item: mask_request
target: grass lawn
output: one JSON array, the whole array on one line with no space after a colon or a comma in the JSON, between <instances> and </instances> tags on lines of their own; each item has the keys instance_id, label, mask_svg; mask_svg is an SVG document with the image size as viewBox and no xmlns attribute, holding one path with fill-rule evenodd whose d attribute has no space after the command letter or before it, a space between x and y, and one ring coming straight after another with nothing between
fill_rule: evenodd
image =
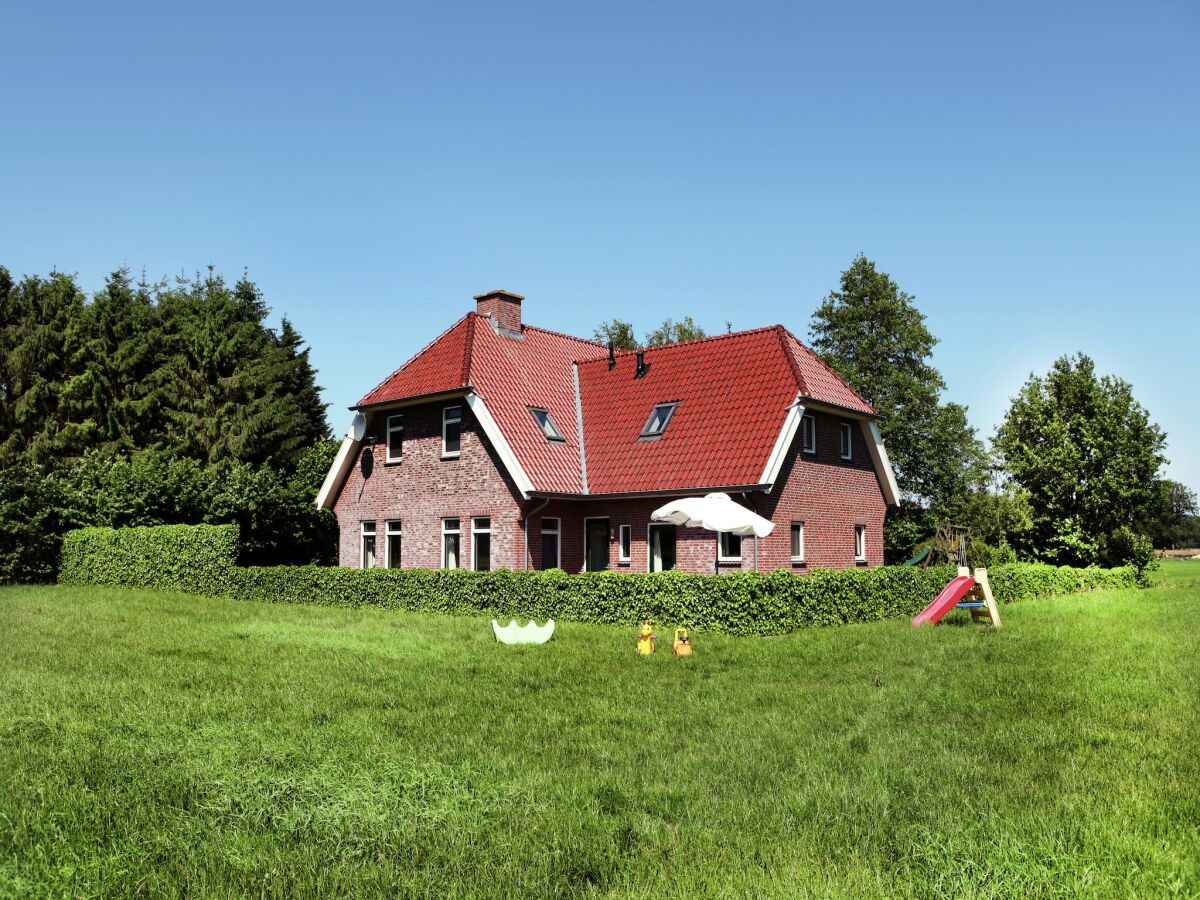
<instances>
[{"instance_id":1,"label":"grass lawn","mask_svg":"<svg viewBox=\"0 0 1200 900\"><path fill-rule=\"evenodd\" d=\"M1110 592L1007 606L1003 631L971 626L914 630L899 622L811 630L776 639L696 636L694 659L634 658L635 630L561 624L554 642L538 648L500 647L483 620L233 602L129 590L52 587L0 589L0 895L120 895L735 896L1197 896L1200 887L1200 562L1177 562L1156 590Z\"/></svg>"}]
</instances>

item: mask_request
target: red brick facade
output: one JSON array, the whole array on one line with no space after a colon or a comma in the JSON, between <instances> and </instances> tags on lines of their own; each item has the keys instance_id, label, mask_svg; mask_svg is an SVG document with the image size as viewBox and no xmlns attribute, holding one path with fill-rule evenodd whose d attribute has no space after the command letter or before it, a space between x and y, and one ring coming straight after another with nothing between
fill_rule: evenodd
<instances>
[{"instance_id":1,"label":"red brick facade","mask_svg":"<svg viewBox=\"0 0 1200 900\"><path fill-rule=\"evenodd\" d=\"M402 522L402 567L438 568L443 564L443 519L460 519L460 566L472 568L472 522L477 516L490 518L491 568L542 568L542 519L558 518L561 567L572 573L583 570L586 519L608 519L608 568L617 571L646 572L649 567L648 529L651 511L672 499L668 496L618 498L523 500L463 399L376 412L350 472L333 506L340 526L340 563L347 566L361 565L361 522L375 521L378 565L386 565L386 522ZM816 453L802 452L802 429L798 431L771 493L756 492L733 497L776 523L774 533L758 542L759 570L882 565L882 531L886 505L867 448L869 437L859 421L815 412ZM676 532L677 568L691 573L754 569L754 540L743 540L741 562L716 562L717 536L702 529L679 528ZM442 410L455 405L462 411L461 453L454 459L442 455ZM400 462L386 463L388 415L403 415L403 451ZM804 522L804 561L793 561L791 554L792 522ZM852 459L841 459L840 424L849 420L853 431ZM855 525L865 526L865 561L855 559ZM621 525L630 526L630 559L619 558ZM525 557L524 515L528 515L528 561Z\"/></svg>"}]
</instances>

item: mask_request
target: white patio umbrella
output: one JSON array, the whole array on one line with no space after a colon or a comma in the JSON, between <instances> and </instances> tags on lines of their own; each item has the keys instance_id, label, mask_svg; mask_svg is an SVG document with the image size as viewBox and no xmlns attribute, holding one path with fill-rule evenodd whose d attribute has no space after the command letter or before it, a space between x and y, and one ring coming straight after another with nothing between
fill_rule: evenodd
<instances>
[{"instance_id":1,"label":"white patio umbrella","mask_svg":"<svg viewBox=\"0 0 1200 900\"><path fill-rule=\"evenodd\" d=\"M734 502L726 493L711 493L701 497L691 497L673 501L654 511L651 516L652 521L669 522L680 526L700 527L717 532L728 532L742 536L754 535L755 541L755 570L758 570L758 538L768 536L775 527L773 522Z\"/></svg>"}]
</instances>

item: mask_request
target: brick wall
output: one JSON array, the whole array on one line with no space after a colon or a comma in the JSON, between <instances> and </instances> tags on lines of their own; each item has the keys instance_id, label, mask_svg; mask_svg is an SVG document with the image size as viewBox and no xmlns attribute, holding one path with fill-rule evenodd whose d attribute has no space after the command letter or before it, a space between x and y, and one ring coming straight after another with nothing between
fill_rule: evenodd
<instances>
[{"instance_id":1,"label":"brick wall","mask_svg":"<svg viewBox=\"0 0 1200 900\"><path fill-rule=\"evenodd\" d=\"M523 501L464 402L446 402L403 409L404 450L401 463L386 464L386 412L375 414L356 463L334 506L341 531L340 564L358 567L360 558L360 522L365 519L376 521L379 562L384 563L385 521L398 518L403 523L403 566L436 568L442 565L442 518L459 517L461 524L461 566L470 568L471 518L485 516L491 519L492 568L524 568L524 533L520 521ZM867 448L868 434L859 422L853 422L853 459L841 460L839 417L816 413L816 454L802 452L802 431L798 431L772 494L733 498L776 523L775 531L759 543L759 567L762 572L782 567L803 571L818 567L842 568L861 564L854 557L854 525L866 526L867 566L883 563L882 530L886 506ZM648 528L652 511L670 500L666 497L624 499L524 501L530 512L528 539L530 568L542 568L542 519L559 518L560 566L571 573L583 570L585 518L609 519L608 566L613 571L648 572ZM703 529L678 528L677 533L677 568L687 572L713 573L717 536ZM463 411L461 451L457 459L442 459L442 408L457 404ZM794 564L790 555L791 521L805 522L805 565ZM754 539L745 538L740 562L717 564L719 572L754 569ZM631 527L630 559L619 559L619 525ZM369 478L363 475L362 455L370 454L375 462Z\"/></svg>"},{"instance_id":2,"label":"brick wall","mask_svg":"<svg viewBox=\"0 0 1200 900\"><path fill-rule=\"evenodd\" d=\"M376 521L378 564L384 565L385 522L391 519L401 520L403 532L402 566L407 567L437 568L442 566L442 518L459 517L461 525L461 567L470 568L471 529L473 517L491 517L491 567L519 568L521 556L518 491L504 472L490 444L463 400L409 407L391 413L403 415L404 438L402 458L399 463L387 463L386 427L389 412L375 413L354 465L333 507L340 528L339 563L345 566L360 566L360 525L363 520ZM457 405L463 412L460 456L442 459L442 409ZM374 460L364 465L363 456Z\"/></svg>"}]
</instances>

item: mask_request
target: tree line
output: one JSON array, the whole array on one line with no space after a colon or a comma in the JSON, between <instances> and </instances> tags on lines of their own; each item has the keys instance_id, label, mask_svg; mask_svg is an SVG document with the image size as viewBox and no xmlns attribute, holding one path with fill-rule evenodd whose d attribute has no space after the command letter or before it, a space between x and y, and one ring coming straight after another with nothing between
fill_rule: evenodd
<instances>
[{"instance_id":1,"label":"tree line","mask_svg":"<svg viewBox=\"0 0 1200 900\"><path fill-rule=\"evenodd\" d=\"M937 341L912 296L862 254L841 275L840 285L817 306L810 320L810 346L842 377L880 410L880 424L903 498L899 506L889 510L885 531L887 561L900 563L932 541L940 523L970 526L975 560L1028 559L1074 565L1148 564L1154 547L1195 546L1200 543L1200 522L1195 495L1183 485L1161 477L1166 437L1122 378L1096 374L1094 362L1084 354L1059 357L1046 375L1030 375L988 444L968 422L966 406L944 400L946 382L930 360ZM677 323L670 319L646 334L645 346L704 337L705 330L687 316ZM633 324L616 319L598 325L594 336L625 350L637 347Z\"/></svg>"},{"instance_id":2,"label":"tree line","mask_svg":"<svg viewBox=\"0 0 1200 900\"><path fill-rule=\"evenodd\" d=\"M269 309L258 287L245 275L232 285L211 270L169 283L134 280L125 268L112 273L101 290L89 298L73 276L58 272L15 279L0 266L0 581L50 578L56 569L58 540L63 530L77 526L212 522L235 522L242 526L248 562L332 562L335 529L331 517L311 505L334 450L308 348L286 317L277 330L266 325Z\"/></svg>"}]
</instances>

